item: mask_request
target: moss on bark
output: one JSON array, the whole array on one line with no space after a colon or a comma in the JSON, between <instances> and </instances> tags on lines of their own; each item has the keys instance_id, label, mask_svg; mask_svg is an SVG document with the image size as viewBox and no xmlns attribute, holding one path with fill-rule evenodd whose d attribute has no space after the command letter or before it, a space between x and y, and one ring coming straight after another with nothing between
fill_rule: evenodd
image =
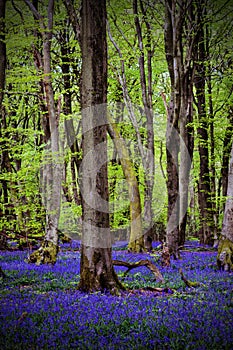
<instances>
[{"instance_id":1,"label":"moss on bark","mask_svg":"<svg viewBox=\"0 0 233 350\"><path fill-rule=\"evenodd\" d=\"M40 247L40 248L35 251L29 256L28 261L30 263L35 263L36 265L47 264L55 264L58 252L58 246L53 243L53 242L45 240Z\"/></svg>"},{"instance_id":2,"label":"moss on bark","mask_svg":"<svg viewBox=\"0 0 233 350\"><path fill-rule=\"evenodd\" d=\"M231 270L233 270L233 242L223 236L222 236L220 241L219 243L217 259L217 264L220 270L221 269L222 269L226 271Z\"/></svg>"},{"instance_id":3,"label":"moss on bark","mask_svg":"<svg viewBox=\"0 0 233 350\"><path fill-rule=\"evenodd\" d=\"M100 292L108 291L114 295L118 295L121 290L125 290L125 288L119 280L117 275L114 270L111 258L111 248L101 248L87 247L82 245L81 266L81 270L80 281L78 289L84 292L89 292L102 291Z\"/></svg>"}]
</instances>

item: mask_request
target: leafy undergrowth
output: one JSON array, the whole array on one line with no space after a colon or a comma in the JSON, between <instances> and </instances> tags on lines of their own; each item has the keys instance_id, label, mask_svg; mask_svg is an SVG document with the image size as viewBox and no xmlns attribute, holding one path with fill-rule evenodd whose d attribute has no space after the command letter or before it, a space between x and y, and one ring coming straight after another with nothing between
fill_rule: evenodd
<instances>
[{"instance_id":1,"label":"leafy undergrowth","mask_svg":"<svg viewBox=\"0 0 233 350\"><path fill-rule=\"evenodd\" d=\"M149 270L142 267L133 270L124 277L123 283L128 287L130 291L119 297L99 293L85 294L78 291L80 253L77 246L64 245L59 255L55 266L36 266L32 264L27 264L24 260L27 256L27 251L1 252L0 259L0 266L8 277L0 280L0 348L4 350L23 350L110 349L144 349L148 350L193 349L229 350L233 348L233 294L232 273L219 271L216 266L216 251L187 250L181 252L181 260L177 261L172 260L169 269L161 266L158 250L151 254L132 254L127 252L124 245L118 244L113 251L113 258L130 262L134 262L143 259L149 259L154 262L164 276L165 284L157 284ZM131 292L134 289L149 287L168 287L174 293ZM199 282L198 288L188 288L181 279L178 268L182 268L184 274L189 280ZM123 279L125 268L117 266L115 268L120 278ZM197 248L197 244L192 242L190 247Z\"/></svg>"}]
</instances>

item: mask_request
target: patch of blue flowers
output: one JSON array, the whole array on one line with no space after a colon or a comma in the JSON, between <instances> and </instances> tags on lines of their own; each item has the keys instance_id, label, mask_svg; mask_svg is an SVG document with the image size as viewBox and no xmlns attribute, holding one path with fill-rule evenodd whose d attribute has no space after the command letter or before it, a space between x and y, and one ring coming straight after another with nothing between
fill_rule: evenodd
<instances>
[{"instance_id":1,"label":"patch of blue flowers","mask_svg":"<svg viewBox=\"0 0 233 350\"><path fill-rule=\"evenodd\" d=\"M108 350L129 349L164 350L176 349L197 350L228 350L233 349L233 273L218 271L216 264L216 251L181 251L181 260L172 260L170 268L163 268L155 254L132 254L123 249L113 249L113 259L122 260L132 262L142 259L149 259L154 262L164 276L165 285L158 285L149 270L143 267L132 270L124 279L123 283L131 290L120 297L100 293L84 294L77 290L79 275L80 251L65 246L59 254L57 262L54 266L36 266L25 262L27 252L1 252L0 259L0 266L8 277L0 281L0 350L60 350L73 349ZM173 288L173 294L165 293L134 293L133 289L148 286ZM181 279L178 268L182 268L184 274L189 280L199 282L200 286L196 288L188 288ZM116 271L121 279L126 268L117 266Z\"/></svg>"}]
</instances>

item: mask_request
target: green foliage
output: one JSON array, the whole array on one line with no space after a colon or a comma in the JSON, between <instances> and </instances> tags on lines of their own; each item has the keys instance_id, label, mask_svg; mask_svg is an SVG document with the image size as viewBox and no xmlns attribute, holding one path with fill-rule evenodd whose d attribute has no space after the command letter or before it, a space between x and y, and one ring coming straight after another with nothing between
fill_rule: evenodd
<instances>
[{"instance_id":1,"label":"green foliage","mask_svg":"<svg viewBox=\"0 0 233 350\"><path fill-rule=\"evenodd\" d=\"M7 56L6 85L3 103L5 119L0 125L0 137L1 151L7 154L7 160L0 168L0 232L4 231L13 238L18 234L29 237L44 235L45 217L40 186L41 177L40 172L43 164L44 134L42 121L46 116L44 98L41 94L42 69L35 66L35 60L43 59L41 29L26 4L22 1L13 3L8 0L6 11L6 38ZM211 95L206 85L207 128L210 137L210 124L213 123L214 157L211 161L211 167L215 169L216 193L212 196L217 209L217 227L221 230L224 201L221 191L221 174L223 158L225 132L232 123L231 117L233 100L232 87L232 43L229 22L231 18L230 3L225 4L221 9L220 4L214 3L209 8L210 31L209 56L205 66L207 73L211 75L212 90ZM167 214L166 169L166 125L167 119L161 95L163 91L167 97L170 93L170 80L164 51L164 37L163 4L142 3L147 11L143 15L140 5L138 17L141 25L146 74L146 83L148 87L148 50L151 44L152 52L152 102L154 117L155 149L155 173L152 205L153 213L153 220L166 224ZM120 81L123 75L122 66L123 62L126 86L138 125L143 147L146 148L146 118L141 107L143 105L140 81L139 58L142 53L138 47L132 1L109 1L107 5L108 20L108 104L123 103L125 99ZM63 2L55 2L54 24L51 54L52 60L52 79L56 105L61 97L60 130L64 136L64 122L72 117L77 141L81 144L81 133L79 129L80 115L80 92L81 50L76 38ZM67 198L62 201L59 229L71 236L80 234L79 219L81 215L81 206L74 198L74 186L79 194L78 169L75 174L75 184L72 176L70 166L72 157L77 157L79 162L83 156L80 150L72 154L65 140L66 153L63 158L68 170L63 184L67 192ZM127 186L121 167L116 156L116 162L110 161L108 166L111 216L111 226L115 229L129 226L129 204ZM126 141L138 181L142 207L144 203L145 187L145 175L139 154L135 129L130 120L125 104L120 115L112 107L121 135ZM199 156L197 131L199 124L194 112L194 151L190 185L194 194L194 207L188 209L188 229L192 235L198 232L200 224L200 215L198 204ZM38 9L46 21L47 1L38 3ZM67 95L71 95L71 113L66 113L65 102ZM62 70L63 63L68 64L68 73L64 76ZM211 99L213 103L213 115L210 115L210 103ZM74 1L76 12L80 5L80 1ZM69 88L63 81L69 76ZM114 151L114 146L109 146L109 154ZM214 12L217 18L210 18ZM146 21L150 24L149 32Z\"/></svg>"}]
</instances>

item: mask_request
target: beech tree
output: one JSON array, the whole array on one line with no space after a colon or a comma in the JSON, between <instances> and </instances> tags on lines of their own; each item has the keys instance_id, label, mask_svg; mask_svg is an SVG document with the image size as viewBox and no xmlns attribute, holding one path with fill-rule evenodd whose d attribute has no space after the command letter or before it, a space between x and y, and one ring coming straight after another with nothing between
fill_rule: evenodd
<instances>
[{"instance_id":1,"label":"beech tree","mask_svg":"<svg viewBox=\"0 0 233 350\"><path fill-rule=\"evenodd\" d=\"M173 0L165 2L165 32L164 32L166 59L170 76L171 88L171 92L169 104L167 106L164 94L162 96L164 100L167 113L167 133L166 137L167 165L167 183L168 205L167 244L171 253L177 258L178 256L178 246L184 244L187 215L188 201L189 177L193 147L193 137L191 125L193 118L193 95L194 67L196 44L197 39L196 32L198 24L196 14L197 9L194 2L184 0L180 2Z\"/></svg>"},{"instance_id":2,"label":"beech tree","mask_svg":"<svg viewBox=\"0 0 233 350\"><path fill-rule=\"evenodd\" d=\"M128 249L134 252L139 252L143 251L144 247L144 240L142 232L142 225L141 214L142 210L141 207L140 194L139 187L134 167L131 161L129 153L126 145L117 128L117 124L116 124L109 120L109 132L114 142L115 147L117 151L122 168L125 177L127 182L128 187L128 191L130 206L130 236L129 240Z\"/></svg>"},{"instance_id":3,"label":"beech tree","mask_svg":"<svg viewBox=\"0 0 233 350\"><path fill-rule=\"evenodd\" d=\"M47 11L47 25L45 24L43 16L38 12L36 8L29 0L25 0L35 18L39 21L42 33L43 45L43 61L42 65L43 69L43 92L46 98L47 113L49 124L49 135L50 135L45 148L45 166L43 169L42 182L44 202L46 210L46 224L44 241L39 249L31 254L29 258L29 262L35 262L36 264L47 263L55 263L58 250L58 227L60 214L61 192L61 183L62 175L61 166L62 162L61 155L59 131L59 114L55 107L54 94L52 83L51 70L51 45L53 25L54 7L54 0L49 0Z\"/></svg>"},{"instance_id":4,"label":"beech tree","mask_svg":"<svg viewBox=\"0 0 233 350\"><path fill-rule=\"evenodd\" d=\"M116 50L120 60L120 65L113 68L122 90L122 97L128 113L130 121L134 129L135 138L143 170L143 177L144 191L143 196L142 225L143 229L141 234L144 240L144 248L148 250L152 249L153 224L154 220L152 207L153 205L153 196L155 169L155 148L153 102L153 60L156 44L153 40L153 33L155 25L150 24L153 12L153 5L145 2L136 0L131 3L129 2L125 3L127 10L127 25L132 17L128 13L133 13L132 28L124 33L117 22L118 20L117 13L113 11L110 16L111 21L108 30L110 40ZM137 71L133 79L137 92L133 95L130 83L130 76L129 72L131 67ZM135 100L140 103L140 118L137 117L134 106ZM140 131L140 124L142 124L142 119L145 130L142 137ZM115 38L114 28L119 33L121 40ZM130 248L136 251L131 240ZM128 55L125 55L124 44L127 48ZM134 51L134 57L131 55ZM140 87L139 92L138 89L138 84Z\"/></svg>"},{"instance_id":5,"label":"beech tree","mask_svg":"<svg viewBox=\"0 0 233 350\"><path fill-rule=\"evenodd\" d=\"M199 25L198 29L199 37L199 42L197 46L197 58L196 65L195 84L197 101L198 119L199 124L197 129L199 141L198 145L200 157L200 176L198 184L198 200L201 216L200 231L199 233L201 242L208 244L213 243L213 223L212 210L211 191L210 172L209 168L210 164L209 155L208 136L208 122L206 104L206 65L207 59L206 55L205 40L204 25L206 14L206 3L199 1L198 4L198 21Z\"/></svg>"},{"instance_id":6,"label":"beech tree","mask_svg":"<svg viewBox=\"0 0 233 350\"><path fill-rule=\"evenodd\" d=\"M82 146L83 155L81 169L82 217L82 234L81 257L81 265L79 289L88 292L96 290L109 290L115 294L122 286L113 268L111 240L109 218L107 164L107 112L106 108L107 96L107 54L106 31L106 4L105 0L83 0L81 14L81 40L82 62L81 97L82 119L82 135L83 139Z\"/></svg>"}]
</instances>

